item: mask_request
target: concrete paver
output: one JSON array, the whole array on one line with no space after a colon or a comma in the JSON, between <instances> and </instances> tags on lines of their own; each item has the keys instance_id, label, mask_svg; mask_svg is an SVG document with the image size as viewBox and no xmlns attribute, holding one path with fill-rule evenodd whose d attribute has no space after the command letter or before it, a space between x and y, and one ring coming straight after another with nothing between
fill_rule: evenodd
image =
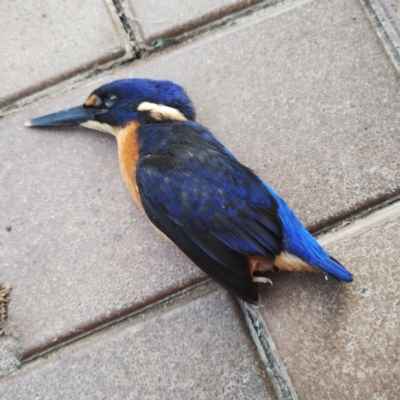
<instances>
[{"instance_id":1,"label":"concrete paver","mask_svg":"<svg viewBox=\"0 0 400 400\"><path fill-rule=\"evenodd\" d=\"M2 31L2 38L0 42L0 69L1 73L0 86L0 106L44 88L76 73L124 55L124 46L117 29L104 2L93 0L82 2L76 0L65 2L55 2L47 0L41 2L16 0L9 2L0 2L0 23Z\"/></svg>"},{"instance_id":2,"label":"concrete paver","mask_svg":"<svg viewBox=\"0 0 400 400\"><path fill-rule=\"evenodd\" d=\"M400 371L400 338L398 334L400 327L400 319L398 309L400 305L400 267L398 261L400 257L400 202L346 228L322 238L321 242L354 273L354 283L346 285L330 281L325 282L313 276L281 274L272 276L274 286L263 291L261 311L284 365L288 372L299 398L310 399L332 398L337 399L365 399L369 398L390 399L397 398L400 391L399 377Z\"/></svg>"},{"instance_id":3,"label":"concrete paver","mask_svg":"<svg viewBox=\"0 0 400 400\"><path fill-rule=\"evenodd\" d=\"M48 360L34 363L19 373L0 381L0 396L3 400L40 398L53 399L95 399L99 398L132 399L277 399L248 334L236 302L221 289L192 301L145 318L138 318L108 330L88 339L69 346L49 356Z\"/></svg>"},{"instance_id":4,"label":"concrete paver","mask_svg":"<svg viewBox=\"0 0 400 400\"><path fill-rule=\"evenodd\" d=\"M399 147L400 105L398 80L358 3L343 0L333 3L310 2L272 14L265 11L232 27L219 30L207 37L117 71L112 78L144 77L173 80L185 87L197 107L199 120L212 130L240 160L255 170L285 198L308 226L320 226L398 192L400 188ZM0 126L2 177L1 220L13 227L12 231L0 230L0 248L6 261L2 281L14 285L9 312L10 318L21 333L25 357L118 318L203 279L204 275L173 246L157 235L129 197L119 176L115 142L112 137L80 128L69 129L35 130L22 127L24 120L82 103L90 91L107 80L103 79L38 108L4 119Z\"/></svg>"},{"instance_id":5,"label":"concrete paver","mask_svg":"<svg viewBox=\"0 0 400 400\"><path fill-rule=\"evenodd\" d=\"M199 1L193 0L175 0L166 2L161 0L129 0L129 3L138 23L140 25L144 41L149 44L155 39L169 37L180 34L211 22L224 16L245 8L257 3L262 0L203 0ZM273 3L276 2L272 0L269 2Z\"/></svg>"}]
</instances>

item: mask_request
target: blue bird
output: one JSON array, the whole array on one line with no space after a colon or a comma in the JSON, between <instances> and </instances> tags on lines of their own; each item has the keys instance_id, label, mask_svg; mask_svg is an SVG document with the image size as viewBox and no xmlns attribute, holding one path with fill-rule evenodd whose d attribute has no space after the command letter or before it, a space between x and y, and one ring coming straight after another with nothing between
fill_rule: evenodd
<instances>
[{"instance_id":1,"label":"blue bird","mask_svg":"<svg viewBox=\"0 0 400 400\"><path fill-rule=\"evenodd\" d=\"M93 92L82 106L52 114L27 122L26 126L65 126L78 125L112 134L117 138L120 168L125 184L138 205L157 229L174 243L195 263L214 280L247 302L253 303L258 300L258 282L271 282L260 274L274 268L291 271L321 272L342 281L352 282L352 274L326 252L305 228L295 214L276 192L248 168L239 162L209 130L195 121L195 110L188 96L181 87L169 81L160 81L145 79L129 79L115 81L104 85Z\"/></svg>"}]
</instances>

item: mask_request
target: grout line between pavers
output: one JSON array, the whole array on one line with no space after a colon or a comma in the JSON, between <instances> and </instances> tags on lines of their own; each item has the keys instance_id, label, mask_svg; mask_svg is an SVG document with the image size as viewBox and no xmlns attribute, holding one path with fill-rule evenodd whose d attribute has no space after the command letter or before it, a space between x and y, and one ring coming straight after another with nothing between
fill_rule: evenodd
<instances>
[{"instance_id":1,"label":"grout line between pavers","mask_svg":"<svg viewBox=\"0 0 400 400\"><path fill-rule=\"evenodd\" d=\"M357 234L371 227L382 223L396 215L400 215L400 200L394 203L376 211L353 223L338 230L333 232L329 232L328 234L321 236L318 240L323 247L328 246L340 241L344 240Z\"/></svg>"},{"instance_id":2,"label":"grout line between pavers","mask_svg":"<svg viewBox=\"0 0 400 400\"><path fill-rule=\"evenodd\" d=\"M396 29L400 27L400 23L395 15L388 15L388 11L390 7L385 0L359 0L359 1L374 29L381 41L385 50L398 74L400 74L400 38ZM392 18L396 19L394 27L388 20Z\"/></svg>"},{"instance_id":3,"label":"grout line between pavers","mask_svg":"<svg viewBox=\"0 0 400 400\"><path fill-rule=\"evenodd\" d=\"M143 39L140 34L140 29L124 0L104 0L107 5L113 20L123 31L126 38L125 43L126 56L103 64L89 70L81 72L69 78L63 80L17 100L0 108L0 118L11 115L19 111L31 108L42 102L48 101L66 93L77 86L82 87L100 76L110 76L114 73L116 69L124 68L127 64L139 59L145 58L146 60L154 55L158 55L167 49L171 50L188 41L200 39L209 33L221 28L233 25L240 22L246 22L246 18L250 18L257 14L266 10L272 17L277 13L284 12L313 0L275 0L272 4L270 0L265 0L235 13L230 14L219 19L213 22L202 26L178 36L176 41L160 48L153 48L145 45Z\"/></svg>"},{"instance_id":4,"label":"grout line between pavers","mask_svg":"<svg viewBox=\"0 0 400 400\"><path fill-rule=\"evenodd\" d=\"M318 229L307 228L314 237L318 238L337 231L342 229L347 226L351 225L358 222L358 221L366 218L370 215L386 208L400 201L400 189L386 197L379 197L374 204L370 205L361 205L358 209L351 211L344 216L336 218L332 223L321 224L324 226Z\"/></svg>"},{"instance_id":5,"label":"grout line between pavers","mask_svg":"<svg viewBox=\"0 0 400 400\"><path fill-rule=\"evenodd\" d=\"M163 299L146 307L144 307L137 313L118 320L114 320L113 323L108 324L79 337L54 347L23 362L14 370L0 377L0 386L3 380L11 378L17 374L25 372L36 365L36 363L44 361L61 350L73 344L78 344L84 346L89 340L96 340L112 330L119 329L123 329L127 324L131 324L140 319L151 318L157 315L157 313L164 313L180 306L186 304L213 293L221 289L217 284L208 278L197 285L186 288L181 291L171 295L167 296Z\"/></svg>"},{"instance_id":6,"label":"grout line between pavers","mask_svg":"<svg viewBox=\"0 0 400 400\"><path fill-rule=\"evenodd\" d=\"M158 300L152 302L142 307L137 308L132 311L117 317L112 318L105 322L96 326L91 327L88 329L81 329L82 333L71 336L70 334L64 338L58 338L58 342L48 347L44 348L31 349L28 353L26 352L22 355L21 364L25 364L44 356L72 343L76 342L117 324L123 323L125 321L135 319L160 308L164 305L165 306L176 299L176 301L183 296L197 289L211 284L212 282L210 278L203 278L200 282L170 294ZM80 331L79 326L75 331Z\"/></svg>"},{"instance_id":7,"label":"grout line between pavers","mask_svg":"<svg viewBox=\"0 0 400 400\"><path fill-rule=\"evenodd\" d=\"M139 33L140 29L138 25L133 25L131 20L128 16L127 10L129 6L125 6L124 0L105 0L111 3L118 17L132 48L134 54L134 58L141 59L141 48L143 44L143 41Z\"/></svg>"},{"instance_id":8,"label":"grout line between pavers","mask_svg":"<svg viewBox=\"0 0 400 400\"><path fill-rule=\"evenodd\" d=\"M276 347L261 315L258 310L258 307L245 304L242 300L237 299L244 315L246 323L249 329L252 338L265 369L273 385L279 400L298 400L296 392L279 356Z\"/></svg>"},{"instance_id":9,"label":"grout line between pavers","mask_svg":"<svg viewBox=\"0 0 400 400\"><path fill-rule=\"evenodd\" d=\"M216 30L242 23L247 23L249 18L254 18L261 13L266 12L269 18L275 17L275 16L307 3L314 1L315 0L264 0L240 10L233 12L213 21L190 30L181 34L177 35L172 38L166 37L161 37L153 41L153 43L159 40L161 41L166 40L162 46L146 46L144 43L142 50L142 55L149 56L153 54L158 54L166 49L175 48L181 44L201 38ZM265 14L262 14L262 18L265 18Z\"/></svg>"},{"instance_id":10,"label":"grout line between pavers","mask_svg":"<svg viewBox=\"0 0 400 400\"><path fill-rule=\"evenodd\" d=\"M395 11L393 10L392 5L387 1L389 0L379 0L379 1L381 5L384 10L387 17L391 22L391 24L397 33L397 35L400 35L400 22Z\"/></svg>"},{"instance_id":11,"label":"grout line between pavers","mask_svg":"<svg viewBox=\"0 0 400 400\"><path fill-rule=\"evenodd\" d=\"M138 49L134 34L127 30L123 19L120 14L119 10L115 3L119 0L103 0L106 6L110 16L111 21L114 23L115 28L121 39L125 49L126 55L125 59L133 59L137 58Z\"/></svg>"}]
</instances>

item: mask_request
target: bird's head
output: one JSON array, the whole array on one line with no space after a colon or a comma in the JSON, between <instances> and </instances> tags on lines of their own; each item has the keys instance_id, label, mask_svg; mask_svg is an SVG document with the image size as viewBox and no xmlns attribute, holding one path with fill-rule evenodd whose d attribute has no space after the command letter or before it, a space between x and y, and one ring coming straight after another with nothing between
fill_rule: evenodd
<instances>
[{"instance_id":1,"label":"bird's head","mask_svg":"<svg viewBox=\"0 0 400 400\"><path fill-rule=\"evenodd\" d=\"M81 125L96 130L108 132L116 135L119 130L132 121L141 124L177 120L195 120L195 114L194 107L182 87L170 81L161 81L146 79L128 79L114 81L100 87L91 93L83 105L59 112L34 119L24 125L29 126L66 126Z\"/></svg>"}]
</instances>

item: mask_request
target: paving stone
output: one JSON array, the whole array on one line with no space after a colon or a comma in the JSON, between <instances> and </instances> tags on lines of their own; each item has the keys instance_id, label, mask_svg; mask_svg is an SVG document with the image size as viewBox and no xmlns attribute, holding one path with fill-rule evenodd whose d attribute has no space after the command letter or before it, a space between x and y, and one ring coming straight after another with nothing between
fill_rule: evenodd
<instances>
[{"instance_id":1,"label":"paving stone","mask_svg":"<svg viewBox=\"0 0 400 400\"><path fill-rule=\"evenodd\" d=\"M55 83L78 72L82 71L120 56L124 53L123 45L104 2L93 0L82 2L76 0L56 3L50 0L38 2L34 1L13 0L0 3L0 24L2 28L2 39L0 43L0 52L2 56L0 60L0 106Z\"/></svg>"},{"instance_id":2,"label":"paving stone","mask_svg":"<svg viewBox=\"0 0 400 400\"><path fill-rule=\"evenodd\" d=\"M399 315L400 299L400 269L398 261L400 257L400 205L399 203L347 228L322 238L321 242L354 273L354 284L344 284L324 280L316 276L275 274L274 285L263 292L261 310L270 333L300 399L319 399L323 398L342 399L396 399L400 391L399 375L400 371L400 319Z\"/></svg>"},{"instance_id":3,"label":"paving stone","mask_svg":"<svg viewBox=\"0 0 400 400\"><path fill-rule=\"evenodd\" d=\"M197 107L199 121L210 128L240 160L257 172L283 196L309 227L320 226L400 192L399 138L400 114L399 83L396 74L357 2L343 1L333 2L307 2L296 7L281 7L281 11L264 11L229 28L218 30L206 37L115 72L107 81L120 78L143 77L174 80L185 87ZM0 214L5 226L12 225L12 231L0 230L5 269L0 271L3 283L14 285L8 314L22 333L23 347L28 355L133 311L205 278L178 250L158 236L133 203L124 187L118 171L115 140L111 137L80 128L43 130L23 128L24 120L82 103L91 90L105 82L105 78L40 107L2 120L0 127L2 173Z\"/></svg>"},{"instance_id":4,"label":"paving stone","mask_svg":"<svg viewBox=\"0 0 400 400\"><path fill-rule=\"evenodd\" d=\"M101 399L105 398L126 399L277 399L252 343L235 301L221 289L205 296L163 312L151 313L148 317L136 319L64 348L49 356L47 360L33 363L18 373L0 381L0 396L3 400L40 398L53 399Z\"/></svg>"},{"instance_id":5,"label":"paving stone","mask_svg":"<svg viewBox=\"0 0 400 400\"><path fill-rule=\"evenodd\" d=\"M128 0L138 23L140 25L143 37L146 43L150 44L154 39L175 36L194 29L200 26L214 21L227 15L255 4L262 0L202 0L198 1L194 0L175 0L167 2L160 0ZM277 1L270 0L271 4Z\"/></svg>"}]
</instances>

